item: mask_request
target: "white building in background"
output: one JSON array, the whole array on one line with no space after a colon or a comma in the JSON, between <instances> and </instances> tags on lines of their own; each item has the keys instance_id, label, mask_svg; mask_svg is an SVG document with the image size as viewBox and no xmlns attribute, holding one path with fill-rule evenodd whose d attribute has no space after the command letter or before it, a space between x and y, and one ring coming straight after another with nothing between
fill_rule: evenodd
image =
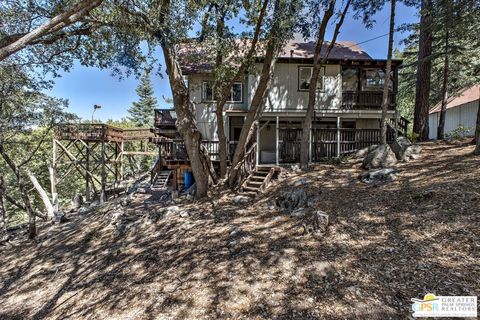
<instances>
[{"instance_id":1,"label":"white building in background","mask_svg":"<svg viewBox=\"0 0 480 320\"><path fill-rule=\"evenodd\" d=\"M466 88L460 91L459 94L453 97L448 100L445 122L445 134L448 134L461 127L467 128L466 136L474 136L480 97L480 84L469 88ZM431 109L429 116L429 139L437 139L437 129L440 117L441 103L439 103Z\"/></svg>"}]
</instances>

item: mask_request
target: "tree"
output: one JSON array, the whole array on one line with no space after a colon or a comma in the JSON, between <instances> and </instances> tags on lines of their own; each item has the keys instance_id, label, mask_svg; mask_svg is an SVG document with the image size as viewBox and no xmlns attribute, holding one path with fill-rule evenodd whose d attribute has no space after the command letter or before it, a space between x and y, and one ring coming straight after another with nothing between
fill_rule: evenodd
<instances>
[{"instance_id":1,"label":"tree","mask_svg":"<svg viewBox=\"0 0 480 320\"><path fill-rule=\"evenodd\" d=\"M330 0L318 28L316 43L313 60L313 68L308 97L308 103L305 118L303 122L303 130L301 139L300 162L300 166L303 168L307 167L309 155L309 140L312 125L312 121L317 95L317 85L321 68L326 62L331 51L334 46L342 24L351 2L351 0L347 1L338 21L336 25L332 39L322 59L321 58L321 53L324 42L324 38L328 23L334 13L336 2L335 0Z\"/></svg>"},{"instance_id":2,"label":"tree","mask_svg":"<svg viewBox=\"0 0 480 320\"><path fill-rule=\"evenodd\" d=\"M391 76L390 77L391 72L393 44L393 40L395 23L395 0L391 0L391 10L389 30L389 37L387 58L386 71L384 77L384 83L382 101L382 107L381 130L381 144L387 144L387 114L389 103L389 96Z\"/></svg>"},{"instance_id":3,"label":"tree","mask_svg":"<svg viewBox=\"0 0 480 320\"><path fill-rule=\"evenodd\" d=\"M226 104L231 94L231 89L235 81L242 78L252 63L252 59L255 52L256 52L269 0L263 0L263 2L258 2L258 4L250 7L253 11L251 15L256 19L254 31L249 48L245 56L243 57L243 50L244 42L232 38L233 33L226 29L225 22L228 6L224 5L214 5L217 9L215 22L216 38L215 79L215 85L217 97L216 107L217 129L217 133L219 140L219 149L220 177L224 178L226 173L227 155L227 139L225 133L223 112ZM238 63L231 62L227 64L224 63L224 56L231 55L232 51L240 58ZM228 33L231 37L226 37Z\"/></svg>"},{"instance_id":4,"label":"tree","mask_svg":"<svg viewBox=\"0 0 480 320\"><path fill-rule=\"evenodd\" d=\"M128 118L131 121L138 127L151 127L153 123L154 115L154 111L158 106L157 100L155 96L154 97L154 92L150 77L150 69L145 69L144 73L140 79L140 83L137 87L136 92L139 97L140 98L138 102L133 102L132 106L128 111L130 115Z\"/></svg>"},{"instance_id":5,"label":"tree","mask_svg":"<svg viewBox=\"0 0 480 320\"><path fill-rule=\"evenodd\" d=\"M420 141L428 140L429 132L428 121L430 88L431 66L432 42L432 24L433 18L432 16L433 4L432 0L421 0L421 12L420 25L419 44L417 64L416 86L416 90L413 131L418 134L418 137Z\"/></svg>"},{"instance_id":6,"label":"tree","mask_svg":"<svg viewBox=\"0 0 480 320\"><path fill-rule=\"evenodd\" d=\"M71 30L64 30L78 22L92 10L100 5L103 0L81 0L73 6L47 20L32 30L4 35L0 40L0 61L19 51L28 46L38 44L51 44L63 38L70 36L75 36L92 33L90 28L75 28ZM42 15L31 17L30 26L38 24ZM56 7L55 10L62 10L62 7ZM32 6L29 7L30 15L32 12ZM8 9L8 4L4 6Z\"/></svg>"},{"instance_id":7,"label":"tree","mask_svg":"<svg viewBox=\"0 0 480 320\"><path fill-rule=\"evenodd\" d=\"M476 155L480 155L480 105L478 108L476 126L475 135L475 139L476 147L474 151L475 156Z\"/></svg>"},{"instance_id":8,"label":"tree","mask_svg":"<svg viewBox=\"0 0 480 320\"><path fill-rule=\"evenodd\" d=\"M268 33L262 67L258 84L254 92L248 113L244 121L238 142L231 163L231 168L229 172L228 181L229 185L233 186L237 183L238 179L239 166L245 154L245 148L252 137L255 129L254 123L258 120L262 113L262 109L271 80L274 69L276 56L287 40L292 37L292 32L295 26L297 15L301 3L296 1L275 0L274 4L273 13Z\"/></svg>"}]
</instances>

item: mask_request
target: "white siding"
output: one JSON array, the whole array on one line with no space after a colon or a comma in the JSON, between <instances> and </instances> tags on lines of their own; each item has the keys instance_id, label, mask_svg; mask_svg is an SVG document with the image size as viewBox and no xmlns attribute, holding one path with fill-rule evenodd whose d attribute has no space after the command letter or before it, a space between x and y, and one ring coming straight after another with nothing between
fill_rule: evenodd
<instances>
[{"instance_id":1,"label":"white siding","mask_svg":"<svg viewBox=\"0 0 480 320\"><path fill-rule=\"evenodd\" d=\"M476 119L478 110L479 100L467 103L460 106L449 109L446 110L445 130L446 135L459 127L463 126L470 129L468 133L469 136L473 136L476 124ZM437 131L439 119L439 113L429 114L429 139L437 139Z\"/></svg>"},{"instance_id":2,"label":"white siding","mask_svg":"<svg viewBox=\"0 0 480 320\"><path fill-rule=\"evenodd\" d=\"M202 81L213 79L209 76L196 74L194 75L188 75L190 98L195 106L195 114L198 127L202 135L204 140L218 140L215 110L215 104L210 102L208 103L202 101ZM237 108L235 109L246 108L248 99L247 92L247 84L245 80L243 83L243 103L227 103L224 109ZM227 130L226 118L225 120L225 126Z\"/></svg>"},{"instance_id":3,"label":"white siding","mask_svg":"<svg viewBox=\"0 0 480 320\"><path fill-rule=\"evenodd\" d=\"M298 91L298 66L306 66L302 64L294 64L278 63L275 67L273 82L267 98L265 111L295 110L306 109L308 101L308 91ZM341 100L341 80L340 65L327 65L325 68L325 76L323 77L324 85L324 89L318 93L317 100L317 104L321 105L325 109L339 109ZM253 92L257 86L260 75L249 76L249 92ZM261 65L257 65L258 70Z\"/></svg>"}]
</instances>

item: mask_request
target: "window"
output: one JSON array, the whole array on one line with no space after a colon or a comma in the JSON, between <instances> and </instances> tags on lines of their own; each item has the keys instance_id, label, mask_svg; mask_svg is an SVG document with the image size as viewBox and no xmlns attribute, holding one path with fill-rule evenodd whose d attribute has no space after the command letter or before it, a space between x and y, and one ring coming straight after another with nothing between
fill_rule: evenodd
<instances>
[{"instance_id":1,"label":"window","mask_svg":"<svg viewBox=\"0 0 480 320\"><path fill-rule=\"evenodd\" d=\"M215 101L213 83L215 82L211 81L203 81L202 86L202 100L210 102Z\"/></svg>"},{"instance_id":2,"label":"window","mask_svg":"<svg viewBox=\"0 0 480 320\"><path fill-rule=\"evenodd\" d=\"M381 69L365 69L364 72L364 76L362 80L362 90L367 91L379 91L383 90L385 71ZM389 87L391 91L393 88L393 82L392 78L393 72L390 76L390 80Z\"/></svg>"},{"instance_id":3,"label":"window","mask_svg":"<svg viewBox=\"0 0 480 320\"><path fill-rule=\"evenodd\" d=\"M342 91L357 91L358 89L358 80L359 82L358 76L359 70L355 68L347 68L342 71Z\"/></svg>"},{"instance_id":4,"label":"window","mask_svg":"<svg viewBox=\"0 0 480 320\"><path fill-rule=\"evenodd\" d=\"M206 102L212 102L216 101L215 93L214 88L214 81L203 81L202 86L202 100ZM243 101L243 83L239 82L237 82L232 85L230 96L228 102L238 103L242 103Z\"/></svg>"},{"instance_id":5,"label":"window","mask_svg":"<svg viewBox=\"0 0 480 320\"><path fill-rule=\"evenodd\" d=\"M229 102L239 103L243 102L243 83L239 82L232 84L231 95Z\"/></svg>"},{"instance_id":6,"label":"window","mask_svg":"<svg viewBox=\"0 0 480 320\"><path fill-rule=\"evenodd\" d=\"M312 75L313 69L313 67L307 66L300 66L298 72L298 90L301 91L308 91L310 87L310 83ZM317 84L317 90L323 90L323 77L325 73L325 69L323 66L320 70L319 78Z\"/></svg>"}]
</instances>

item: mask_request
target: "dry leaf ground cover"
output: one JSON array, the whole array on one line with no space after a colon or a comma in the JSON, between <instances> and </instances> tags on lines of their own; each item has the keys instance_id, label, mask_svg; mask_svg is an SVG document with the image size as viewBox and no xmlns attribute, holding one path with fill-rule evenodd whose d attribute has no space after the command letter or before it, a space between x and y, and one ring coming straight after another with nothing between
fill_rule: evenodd
<instances>
[{"instance_id":1,"label":"dry leaf ground cover","mask_svg":"<svg viewBox=\"0 0 480 320\"><path fill-rule=\"evenodd\" d=\"M208 200L179 205L190 212L189 217L157 215L159 205L144 203L145 197L137 197L127 210L131 222L124 235L114 238L106 209L84 215L74 215L66 224L43 227L37 242L15 241L11 247L1 247L0 282L0 319L13 319L405 319L409 318L410 299L430 292L440 295L480 295L480 158L472 156L473 146L462 144L426 143L421 159L399 165L400 172L395 183L374 187L358 183L356 177L361 171L358 164L318 165L314 170L298 175L294 174L272 186L266 194L245 205L231 203L232 193L218 191ZM330 215L329 231L321 240L303 234L298 220L277 211L272 205L280 193L294 189L294 181L302 177L313 181L305 186L316 195L316 206Z\"/></svg>"}]
</instances>

